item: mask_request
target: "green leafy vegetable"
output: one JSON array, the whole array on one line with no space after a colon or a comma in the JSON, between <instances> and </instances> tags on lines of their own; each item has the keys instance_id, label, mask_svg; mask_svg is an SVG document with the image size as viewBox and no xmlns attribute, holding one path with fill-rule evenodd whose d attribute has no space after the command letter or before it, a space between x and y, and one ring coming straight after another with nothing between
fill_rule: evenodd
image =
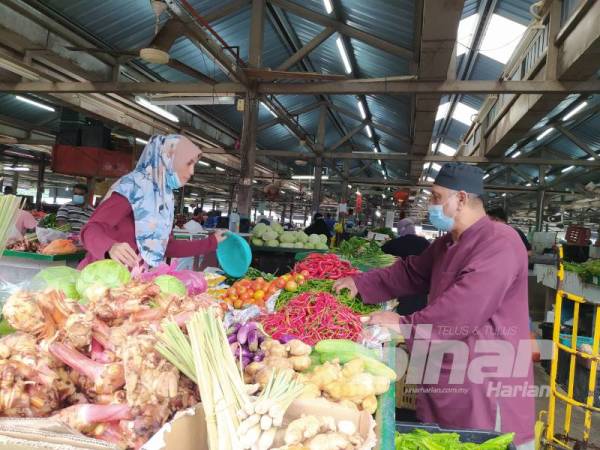
<instances>
[{"instance_id":1,"label":"green leafy vegetable","mask_svg":"<svg viewBox=\"0 0 600 450\"><path fill-rule=\"evenodd\" d=\"M278 310L284 307L291 299L304 292L322 292L329 293L336 297L339 302L347 306L357 313L362 314L368 314L381 308L377 305L368 305L363 303L359 297L351 298L347 290L343 291L339 294L334 292L333 288L334 280L310 280L299 287L297 291L293 292L282 291L276 301L275 309Z\"/></svg>"},{"instance_id":2,"label":"green leafy vegetable","mask_svg":"<svg viewBox=\"0 0 600 450\"><path fill-rule=\"evenodd\" d=\"M358 237L353 237L348 240L342 242L336 252L349 261L353 266L368 269L373 268L386 267L391 265L396 261L396 257L384 253L379 245L376 241L366 239Z\"/></svg>"},{"instance_id":3,"label":"green leafy vegetable","mask_svg":"<svg viewBox=\"0 0 600 450\"><path fill-rule=\"evenodd\" d=\"M73 268L62 266L58 266L56 267L49 267L40 271L33 278L30 283L29 288L35 291L39 291L50 288L63 292L66 297L77 300L81 297L77 289L77 282L80 275L80 272Z\"/></svg>"},{"instance_id":4,"label":"green leafy vegetable","mask_svg":"<svg viewBox=\"0 0 600 450\"><path fill-rule=\"evenodd\" d=\"M596 259L591 259L587 261L582 263L575 263L565 262L564 265L565 270L571 272L578 274L582 281L587 282L591 282L593 277L600 277L600 260Z\"/></svg>"},{"instance_id":5,"label":"green leafy vegetable","mask_svg":"<svg viewBox=\"0 0 600 450\"><path fill-rule=\"evenodd\" d=\"M77 290L82 298L85 299L87 289L94 286L101 286L109 288L119 287L127 283L131 280L131 275L125 266L113 260L101 260L90 264L83 269L77 282Z\"/></svg>"},{"instance_id":6,"label":"green leafy vegetable","mask_svg":"<svg viewBox=\"0 0 600 450\"><path fill-rule=\"evenodd\" d=\"M177 278L173 276L169 275L160 275L154 279L154 283L160 287L161 293L166 294L171 294L183 296L187 294L187 290L185 284Z\"/></svg>"},{"instance_id":7,"label":"green leafy vegetable","mask_svg":"<svg viewBox=\"0 0 600 450\"><path fill-rule=\"evenodd\" d=\"M395 440L395 446L396 450L495 450L506 450L513 441L514 437L514 433L507 433L491 439L483 443L478 444L472 443L464 443L460 442L460 435L457 433L430 433L421 429L415 429L409 433L396 433Z\"/></svg>"}]
</instances>

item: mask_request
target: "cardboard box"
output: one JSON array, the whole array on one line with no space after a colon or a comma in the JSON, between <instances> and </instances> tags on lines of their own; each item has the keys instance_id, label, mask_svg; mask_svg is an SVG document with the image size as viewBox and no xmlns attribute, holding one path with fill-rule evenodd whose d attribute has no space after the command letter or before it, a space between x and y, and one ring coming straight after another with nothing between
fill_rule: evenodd
<instances>
[{"instance_id":1,"label":"cardboard box","mask_svg":"<svg viewBox=\"0 0 600 450\"><path fill-rule=\"evenodd\" d=\"M206 427L203 408L199 403L194 409L182 412L166 425L143 446L143 450L208 450L206 435ZM273 447L278 447L283 445L284 430L288 423L304 415L331 416L338 420L347 420L352 421L365 441L360 450L371 450L376 446L375 421L371 415L363 411L359 412L322 399L314 400L297 400L289 407L284 419L284 425L277 435Z\"/></svg>"},{"instance_id":2,"label":"cardboard box","mask_svg":"<svg viewBox=\"0 0 600 450\"><path fill-rule=\"evenodd\" d=\"M106 442L86 437L65 425L53 419L29 419L7 418L0 420L0 450L118 450L118 447ZM194 408L179 412L172 421L166 424L143 446L141 450L209 450L206 434L206 425L202 405L199 404ZM290 422L304 415L331 416L338 420L348 420L354 423L365 442L360 450L371 450L376 446L375 421L370 414L349 409L323 399L314 400L296 400L289 408L284 419L284 426L277 434L274 447L282 446L285 427Z\"/></svg>"}]
</instances>

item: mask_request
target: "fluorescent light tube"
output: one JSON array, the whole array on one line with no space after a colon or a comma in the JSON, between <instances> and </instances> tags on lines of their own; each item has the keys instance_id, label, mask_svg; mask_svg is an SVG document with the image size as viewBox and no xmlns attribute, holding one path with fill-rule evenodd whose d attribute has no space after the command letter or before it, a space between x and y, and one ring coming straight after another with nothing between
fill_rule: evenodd
<instances>
[{"instance_id":1,"label":"fluorescent light tube","mask_svg":"<svg viewBox=\"0 0 600 450\"><path fill-rule=\"evenodd\" d=\"M516 158L521 155L521 151L518 151L516 152L511 155L511 158Z\"/></svg>"},{"instance_id":2,"label":"fluorescent light tube","mask_svg":"<svg viewBox=\"0 0 600 450\"><path fill-rule=\"evenodd\" d=\"M55 108L46 105L39 102L28 99L28 98L17 95L16 94L16 99L29 104L37 107L51 112L55 112Z\"/></svg>"},{"instance_id":3,"label":"fluorescent light tube","mask_svg":"<svg viewBox=\"0 0 600 450\"><path fill-rule=\"evenodd\" d=\"M262 106L274 117L277 117L277 114L272 110L270 106L263 102L261 102Z\"/></svg>"},{"instance_id":4,"label":"fluorescent light tube","mask_svg":"<svg viewBox=\"0 0 600 450\"><path fill-rule=\"evenodd\" d=\"M428 177L427 176L426 181L433 183L435 181L433 177Z\"/></svg>"},{"instance_id":5,"label":"fluorescent light tube","mask_svg":"<svg viewBox=\"0 0 600 450\"><path fill-rule=\"evenodd\" d=\"M337 46L344 65L346 73L350 74L352 71L352 67L345 47L341 37L338 37L336 41Z\"/></svg>"},{"instance_id":6,"label":"fluorescent light tube","mask_svg":"<svg viewBox=\"0 0 600 450\"><path fill-rule=\"evenodd\" d=\"M572 166L569 166L561 170L561 173L565 173L573 169L574 169L575 166L571 165Z\"/></svg>"},{"instance_id":7,"label":"fluorescent light tube","mask_svg":"<svg viewBox=\"0 0 600 450\"><path fill-rule=\"evenodd\" d=\"M382 165L381 159L380 161L378 158L378 164L381 165Z\"/></svg>"},{"instance_id":8,"label":"fluorescent light tube","mask_svg":"<svg viewBox=\"0 0 600 450\"><path fill-rule=\"evenodd\" d=\"M372 131L370 126L368 124L366 127L367 134L369 138L372 138Z\"/></svg>"},{"instance_id":9,"label":"fluorescent light tube","mask_svg":"<svg viewBox=\"0 0 600 450\"><path fill-rule=\"evenodd\" d=\"M294 175L293 174L292 179L297 180L314 180L316 176L312 175ZM320 178L323 180L327 180L330 178L326 175L325 175Z\"/></svg>"},{"instance_id":10,"label":"fluorescent light tube","mask_svg":"<svg viewBox=\"0 0 600 450\"><path fill-rule=\"evenodd\" d=\"M485 174L483 177L484 180L488 178L489 178L490 174Z\"/></svg>"},{"instance_id":11,"label":"fluorescent light tube","mask_svg":"<svg viewBox=\"0 0 600 450\"><path fill-rule=\"evenodd\" d=\"M546 137L547 136L554 131L554 128L551 127L546 130L539 135L537 136L536 140L539 141Z\"/></svg>"},{"instance_id":12,"label":"fluorescent light tube","mask_svg":"<svg viewBox=\"0 0 600 450\"><path fill-rule=\"evenodd\" d=\"M179 118L173 114L166 110L160 107L153 104L144 98L140 97L135 98L136 103L157 114L169 120L177 123L179 122Z\"/></svg>"},{"instance_id":13,"label":"fluorescent light tube","mask_svg":"<svg viewBox=\"0 0 600 450\"><path fill-rule=\"evenodd\" d=\"M10 166L6 166L5 164L4 169L4 170L15 171L19 172L23 172L30 171L30 169L29 167L19 166L14 166L16 167Z\"/></svg>"},{"instance_id":14,"label":"fluorescent light tube","mask_svg":"<svg viewBox=\"0 0 600 450\"><path fill-rule=\"evenodd\" d=\"M218 167L215 167L217 171L224 172L225 172L225 169L217 166Z\"/></svg>"},{"instance_id":15,"label":"fluorescent light tube","mask_svg":"<svg viewBox=\"0 0 600 450\"><path fill-rule=\"evenodd\" d=\"M577 106L564 116L562 119L563 122L568 120L588 105L587 101L584 101Z\"/></svg>"},{"instance_id":16,"label":"fluorescent light tube","mask_svg":"<svg viewBox=\"0 0 600 450\"><path fill-rule=\"evenodd\" d=\"M331 14L333 11L333 6L331 2L331 0L323 0L323 3L327 14Z\"/></svg>"},{"instance_id":17,"label":"fluorescent light tube","mask_svg":"<svg viewBox=\"0 0 600 450\"><path fill-rule=\"evenodd\" d=\"M149 141L136 137L135 140L136 143L139 144L146 145L148 142Z\"/></svg>"},{"instance_id":18,"label":"fluorescent light tube","mask_svg":"<svg viewBox=\"0 0 600 450\"><path fill-rule=\"evenodd\" d=\"M362 101L358 101L357 104L360 114L363 120L367 118L366 112L363 104Z\"/></svg>"}]
</instances>

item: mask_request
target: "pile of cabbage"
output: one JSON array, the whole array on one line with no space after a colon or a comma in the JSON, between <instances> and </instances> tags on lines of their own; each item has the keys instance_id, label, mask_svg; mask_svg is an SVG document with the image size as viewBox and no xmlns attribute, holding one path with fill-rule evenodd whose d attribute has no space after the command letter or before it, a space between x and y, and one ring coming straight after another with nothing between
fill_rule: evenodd
<instances>
[{"instance_id":1,"label":"pile of cabbage","mask_svg":"<svg viewBox=\"0 0 600 450\"><path fill-rule=\"evenodd\" d=\"M270 226L263 223L259 223L254 228L252 232L252 242L253 246L279 247L303 249L316 250L327 250L327 236L314 234L308 235L301 231L284 231L283 227L278 223L274 223Z\"/></svg>"}]
</instances>

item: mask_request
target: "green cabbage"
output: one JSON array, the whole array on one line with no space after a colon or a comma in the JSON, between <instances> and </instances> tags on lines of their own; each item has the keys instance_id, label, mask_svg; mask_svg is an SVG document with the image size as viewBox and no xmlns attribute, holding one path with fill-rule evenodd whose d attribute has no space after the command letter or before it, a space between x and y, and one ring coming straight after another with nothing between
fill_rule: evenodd
<instances>
[{"instance_id":1,"label":"green cabbage","mask_svg":"<svg viewBox=\"0 0 600 450\"><path fill-rule=\"evenodd\" d=\"M280 234L284 232L283 226L280 224L276 222L274 222L271 224L271 228L275 233Z\"/></svg>"},{"instance_id":2,"label":"green cabbage","mask_svg":"<svg viewBox=\"0 0 600 450\"><path fill-rule=\"evenodd\" d=\"M99 286L110 288L118 287L127 283L131 280L131 276L127 268L123 265L113 260L101 260L90 264L82 270L77 281L77 290L82 299L86 299L86 292L90 287Z\"/></svg>"},{"instance_id":3,"label":"green cabbage","mask_svg":"<svg viewBox=\"0 0 600 450\"><path fill-rule=\"evenodd\" d=\"M264 245L264 241L258 238L253 238L252 240L252 244L255 246L262 246Z\"/></svg>"},{"instance_id":4,"label":"green cabbage","mask_svg":"<svg viewBox=\"0 0 600 450\"><path fill-rule=\"evenodd\" d=\"M278 236L277 233L271 230L268 230L262 234L262 238L264 241L268 241L277 240Z\"/></svg>"},{"instance_id":5,"label":"green cabbage","mask_svg":"<svg viewBox=\"0 0 600 450\"><path fill-rule=\"evenodd\" d=\"M322 234L320 235L319 235L321 242L321 243L326 244L327 244L327 236Z\"/></svg>"},{"instance_id":6,"label":"green cabbage","mask_svg":"<svg viewBox=\"0 0 600 450\"><path fill-rule=\"evenodd\" d=\"M296 234L296 238L298 242L302 242L305 243L309 241L309 236L303 231L297 231Z\"/></svg>"},{"instance_id":7,"label":"green cabbage","mask_svg":"<svg viewBox=\"0 0 600 450\"><path fill-rule=\"evenodd\" d=\"M311 234L309 237L309 242L314 243L312 244L317 244L321 242L319 235L315 234Z\"/></svg>"},{"instance_id":8,"label":"green cabbage","mask_svg":"<svg viewBox=\"0 0 600 450\"><path fill-rule=\"evenodd\" d=\"M266 245L270 247L279 247L279 242L276 240L270 240L266 242Z\"/></svg>"},{"instance_id":9,"label":"green cabbage","mask_svg":"<svg viewBox=\"0 0 600 450\"><path fill-rule=\"evenodd\" d=\"M166 294L173 294L183 296L187 294L187 290L186 287L182 281L175 277L170 275L160 275L154 279L154 283L160 287L161 293Z\"/></svg>"},{"instance_id":10,"label":"green cabbage","mask_svg":"<svg viewBox=\"0 0 600 450\"><path fill-rule=\"evenodd\" d=\"M284 231L286 232L283 232L280 238L280 241L283 243L294 243L296 240L296 236L294 232L288 231Z\"/></svg>"},{"instance_id":11,"label":"green cabbage","mask_svg":"<svg viewBox=\"0 0 600 450\"><path fill-rule=\"evenodd\" d=\"M252 233L254 237L255 236L260 238L263 234L265 232L270 230L270 229L266 224L262 223L258 223L254 228Z\"/></svg>"},{"instance_id":12,"label":"green cabbage","mask_svg":"<svg viewBox=\"0 0 600 450\"><path fill-rule=\"evenodd\" d=\"M78 300L80 296L76 286L80 273L80 272L73 268L65 266L57 266L55 267L49 267L40 271L34 276L29 285L29 289L35 291L39 291L51 288L63 292L67 298Z\"/></svg>"},{"instance_id":13,"label":"green cabbage","mask_svg":"<svg viewBox=\"0 0 600 450\"><path fill-rule=\"evenodd\" d=\"M307 249L313 249L315 248L315 244L314 244L310 242L306 242L305 244L304 242L304 248Z\"/></svg>"}]
</instances>

